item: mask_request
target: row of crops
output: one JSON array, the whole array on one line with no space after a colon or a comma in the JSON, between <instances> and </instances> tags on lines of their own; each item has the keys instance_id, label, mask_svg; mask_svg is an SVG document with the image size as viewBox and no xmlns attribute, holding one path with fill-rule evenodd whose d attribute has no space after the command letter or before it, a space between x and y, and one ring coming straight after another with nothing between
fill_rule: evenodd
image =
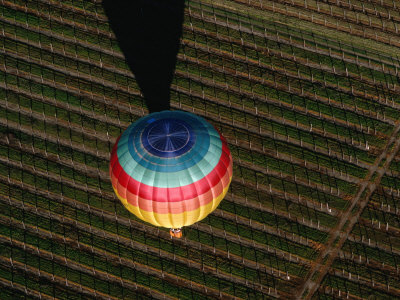
<instances>
[{"instance_id":1,"label":"row of crops","mask_svg":"<svg viewBox=\"0 0 400 300\"><path fill-rule=\"evenodd\" d=\"M238 1L187 1L182 37L171 94L172 108L196 112L213 123L227 139L234 159L234 177L229 194L215 212L200 223L184 230L184 240L171 240L167 231L144 224L126 211L113 194L108 173L109 153L117 137L128 125L147 113L139 88L122 55L99 1L14 0L1 2L0 66L0 238L2 244L0 260L1 299L18 299L26 296L67 299L98 298L107 299L166 298L170 299L237 298L251 299L288 298L299 293L309 280L322 283L308 296L333 297L341 293L350 297L364 297L373 291L378 298L398 296L400 287L391 276L398 274L400 258L399 212L396 205L399 194L399 158L393 154L399 149L398 143L390 144L399 129L400 103L398 80L399 62L386 53L381 54L282 23L271 21L258 14L244 13L245 5ZM323 255L328 248L343 245L326 274L315 273L316 269L330 260ZM353 226L344 224L343 218L350 214L359 217ZM304 2L291 1L290 6L298 9ZM371 29L376 19L367 6L366 14L372 18ZM367 194L373 181L380 187ZM392 33L396 29L385 25L385 30ZM277 9L287 1L276 1ZM343 232L339 239L332 238L338 232Z\"/></svg>"}]
</instances>

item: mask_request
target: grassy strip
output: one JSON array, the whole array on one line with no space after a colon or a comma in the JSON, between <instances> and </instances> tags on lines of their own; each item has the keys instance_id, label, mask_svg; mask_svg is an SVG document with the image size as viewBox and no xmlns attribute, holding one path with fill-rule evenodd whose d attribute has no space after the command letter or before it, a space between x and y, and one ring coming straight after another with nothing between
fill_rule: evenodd
<instances>
[{"instance_id":1,"label":"grassy strip","mask_svg":"<svg viewBox=\"0 0 400 300\"><path fill-rule=\"evenodd\" d=\"M231 190L233 194L263 206L274 210L276 209L284 212L299 219L304 218L302 219L313 221L316 225L319 221L324 226L329 227L333 226L337 221L337 219L325 213L317 211L316 209L308 207L302 204L289 200L285 200L283 196L278 196L266 193L263 191L259 191L249 186L244 185L234 181L231 184ZM237 211L238 214L242 214L245 216L251 216L247 210ZM330 202L329 206L340 210L342 207L336 207L330 204L338 204ZM231 212L233 208L225 208ZM323 206L325 208L325 202Z\"/></svg>"},{"instance_id":2,"label":"grassy strip","mask_svg":"<svg viewBox=\"0 0 400 300\"><path fill-rule=\"evenodd\" d=\"M61 22L38 17L32 14L21 11L15 10L1 5L0 11L1 17L20 22L24 24L28 24L34 27L40 26L41 29L44 30L52 31L58 34L66 36L66 37L75 38L97 45L110 48L118 52L122 52L119 47L117 41L111 39L105 36L101 35L94 35L88 32L75 27L64 24Z\"/></svg>"},{"instance_id":3,"label":"grassy strip","mask_svg":"<svg viewBox=\"0 0 400 300\"><path fill-rule=\"evenodd\" d=\"M270 246L284 251L290 253L303 257L310 259L314 258L315 252L311 247L307 247L290 241L281 237L270 234L253 229L252 227L241 224L239 224L211 214L205 218L203 222L208 224L212 226L247 239L256 241L261 244ZM324 234L319 232L317 234L309 238L315 239ZM212 236L207 239L212 241ZM310 233L316 233L311 231Z\"/></svg>"},{"instance_id":4,"label":"grassy strip","mask_svg":"<svg viewBox=\"0 0 400 300\"><path fill-rule=\"evenodd\" d=\"M1 299L8 300L22 300L26 299L26 295L24 292L13 289L10 287L2 287L0 290L0 295ZM1 276L2 266L0 266L0 278Z\"/></svg>"},{"instance_id":5,"label":"grassy strip","mask_svg":"<svg viewBox=\"0 0 400 300\"><path fill-rule=\"evenodd\" d=\"M350 94L346 94L340 93L338 103L344 103L357 109L361 108L366 111L370 110L379 112L379 113L387 115L395 120L399 115L399 111L376 101L376 100L364 98ZM231 43L229 38L224 41L205 35L200 39L201 33L193 32L191 36L187 36L186 38L192 41L196 44L204 44L207 49L210 45L215 48L229 53L233 50L225 49L221 49L221 45L226 44L228 48L231 48ZM307 66L307 71L305 75L318 78L323 81L329 80L329 76L333 76L332 85L347 86L350 79L346 77L342 79L342 77L337 78L337 75L327 72L321 73L320 69L317 72L311 73L311 71ZM278 53L277 56L276 61L273 60L273 56L269 55L262 55L262 57L267 57L269 61L263 61L264 64L271 65L278 65L279 68L286 70L286 62L282 61ZM334 88L333 93L322 94L322 97L334 97L337 92ZM301 67L300 63L295 62L294 69L295 74ZM232 69L236 69L236 63L227 62L227 67L231 67ZM376 94L378 88L375 84L371 91L372 95ZM318 84L311 85L311 93L315 94L313 89L318 88ZM246 70L241 70L245 73L252 69L248 65ZM250 58L257 62L260 60L256 58L260 55L258 53L255 58ZM364 93L365 87L363 87L360 92ZM273 76L269 80L276 80ZM381 92L386 94L387 90ZM329 110L327 110L327 114L330 115ZM355 84L352 84L352 88L354 88ZM233 52L236 58L237 54ZM341 81L345 81L346 83L342 83ZM310 106L311 109L316 108ZM329 91L325 89L324 92ZM312 100L314 99L310 99L308 101Z\"/></svg>"},{"instance_id":6,"label":"grassy strip","mask_svg":"<svg viewBox=\"0 0 400 300\"><path fill-rule=\"evenodd\" d=\"M4 28L4 32L10 35L31 41L40 42L43 49L59 51L78 57L97 64L100 62L107 66L113 66L123 70L129 70L129 68L122 56L123 55L116 55L114 56L104 52L97 51L93 49L82 46L78 44L68 43L56 37L50 36L45 33L33 31L17 25L10 24L4 21L0 21L1 26ZM27 51L27 46L20 45L19 51ZM4 46L11 50L15 50L15 46L12 44L8 46L4 44ZM43 57L44 59L48 59L48 57Z\"/></svg>"},{"instance_id":7,"label":"grassy strip","mask_svg":"<svg viewBox=\"0 0 400 300\"><path fill-rule=\"evenodd\" d=\"M16 59L7 55L1 55L0 58L5 67L8 67L19 70L28 74L31 74L36 76L59 84L63 86L67 85L71 89L79 91L82 90L90 93L107 96L105 97L115 99L116 95L116 90L112 87L108 87L102 84L70 76L70 74L60 67L56 67L52 68L43 66L35 63L29 63L24 60ZM16 76L11 74L6 74L10 76L9 80L11 84L25 86L31 81L25 80L19 84L15 81ZM113 80L114 83L127 87L127 83L125 81L124 83ZM127 76L123 77L128 80ZM129 80L134 81L130 77ZM40 91L34 91L38 93Z\"/></svg>"},{"instance_id":8,"label":"grassy strip","mask_svg":"<svg viewBox=\"0 0 400 300\"><path fill-rule=\"evenodd\" d=\"M360 3L356 1L350 5L345 5L341 4L339 5L333 1L327 1L324 4L320 5L314 2L309 1L306 3L300 3L300 1L293 2L294 6L301 10L305 8L309 9L313 12L322 12L322 15L327 16L331 14L330 9L334 12L331 16L342 21L354 24L361 25L361 27L371 27L375 29L394 34L396 34L395 20L396 21L400 20L396 16L398 13L389 10L380 5L374 9L376 13L372 13L373 5L367 5L362 10ZM378 11L381 16L392 18L391 22L383 22L378 19ZM287 1L279 1L283 4L287 4ZM357 14L357 12L362 12L362 14ZM393 12L394 16L390 16Z\"/></svg>"},{"instance_id":9,"label":"grassy strip","mask_svg":"<svg viewBox=\"0 0 400 300\"><path fill-rule=\"evenodd\" d=\"M370 281L374 280L374 282L379 283L386 285L389 283L390 287L400 288L400 281L395 278L389 274L375 268L369 267L362 264L354 263L350 260L336 259L333 264L332 267L340 271L343 269L347 272L349 272L353 275L358 275L364 278L364 280L368 280Z\"/></svg>"},{"instance_id":10,"label":"grassy strip","mask_svg":"<svg viewBox=\"0 0 400 300\"><path fill-rule=\"evenodd\" d=\"M321 185L340 189L340 190L350 194L354 192L356 185L337 178L331 177L327 175L296 165L264 155L254 152L247 151L242 148L240 148L233 145L230 148L232 155L234 159L246 161L258 167L279 171L305 180L306 181L311 181ZM260 175L256 175L258 180L263 180L258 183L265 184L269 181L267 178L262 179Z\"/></svg>"},{"instance_id":11,"label":"grassy strip","mask_svg":"<svg viewBox=\"0 0 400 300\"><path fill-rule=\"evenodd\" d=\"M0 99L4 99L9 103L13 103L19 106L33 111L42 114L52 116L56 116L57 120L62 120L68 122L74 123L86 129L94 131L103 132L107 132L111 136L119 136L121 132L121 128L111 124L102 122L95 118L91 118L83 114L79 114L71 111L67 109L63 109L43 102L34 100L30 98L12 91L0 88ZM106 111L105 104L103 109L102 106L102 110ZM29 87L34 87L30 83ZM21 85L26 88L27 86ZM19 79L19 84L21 81ZM2 77L0 74L0 78Z\"/></svg>"},{"instance_id":12,"label":"grassy strip","mask_svg":"<svg viewBox=\"0 0 400 300\"><path fill-rule=\"evenodd\" d=\"M10 148L4 145L0 145L0 156L7 157L11 160L19 162L26 166L32 166L45 172L49 171L53 173L62 177L67 178L78 184L81 184L85 186L89 186L103 190L112 193L113 191L109 181L105 181L99 178L94 174L91 176L88 174L80 172L73 168L68 167L62 164L46 159L40 157L14 148Z\"/></svg>"},{"instance_id":13,"label":"grassy strip","mask_svg":"<svg viewBox=\"0 0 400 300\"><path fill-rule=\"evenodd\" d=\"M203 295L182 286L174 286L170 281L169 284L161 283L160 278L147 274L143 272L118 263L113 263L106 258L92 253L88 253L65 244L63 244L28 233L25 230L12 228L4 225L0 225L1 233L7 236L11 234L13 240L21 241L43 250L76 262L83 265L121 278L121 279L137 283L151 288L155 288L161 292L181 299L192 299L192 297L202 297ZM121 258L128 255L128 259L140 263L144 261L150 266L158 269L162 272L168 272L175 270L173 273L178 273L183 276L187 271L189 275L182 277L188 277L193 273L194 278L201 276L192 270L184 269L178 264L175 269L176 262L169 262L142 252L129 249L117 245L115 249ZM125 287L120 287L120 293L114 296L123 298L134 292ZM35 220L35 217L24 211L24 220L31 224L30 220ZM84 233L82 236L83 240L91 240L90 246L98 246L94 241L92 236L86 237ZM69 270L64 273L58 273L55 267L54 275L68 278L68 274ZM101 289L96 285L97 290L107 293L109 283ZM104 240L101 245L102 249L109 242ZM87 282L78 281L71 279L84 285ZM62 225L55 224L55 226L61 227ZM63 230L72 230L68 227ZM43 269L52 274L50 270ZM151 283L154 279L157 283ZM86 286L93 288L90 284ZM81 236L79 232L79 241ZM58 223L52 220L51 222Z\"/></svg>"},{"instance_id":14,"label":"grassy strip","mask_svg":"<svg viewBox=\"0 0 400 300\"><path fill-rule=\"evenodd\" d=\"M308 238L321 243L325 242L327 238L327 233L312 228L287 219L270 213L258 211L258 210L243 206L237 204L226 200L223 200L219 206L219 209L241 216L245 217L253 221L257 221L263 224L285 230L286 232L293 233L299 236L303 236L304 238ZM332 216L333 222L329 223L330 227L334 226L336 220Z\"/></svg>"},{"instance_id":15,"label":"grassy strip","mask_svg":"<svg viewBox=\"0 0 400 300\"><path fill-rule=\"evenodd\" d=\"M326 199L331 197L335 198L336 196L326 192L304 185L297 184L295 181L289 180L271 175L270 175L255 171L251 169L239 166L238 167L236 163L233 168L235 174L244 180L257 186L264 186L265 189L270 186L275 189L289 193L293 195L300 195L310 199L316 199L318 203L319 198L322 197ZM346 197L350 196L352 194L347 194Z\"/></svg>"},{"instance_id":16,"label":"grassy strip","mask_svg":"<svg viewBox=\"0 0 400 300\"><path fill-rule=\"evenodd\" d=\"M60 8L55 5L49 5L43 1L31 1L27 2L22 0L11 0L16 4L30 9L37 10L43 13L47 13L50 15L55 17L74 21L76 23L85 25L89 27L97 28L103 31L111 31L108 22L101 21L84 15ZM89 1L80 2L74 1L63 1L62 4L64 5L74 3L74 6L79 8L83 10L83 12L90 11L96 14L105 15L102 9L102 5L98 6L94 3Z\"/></svg>"},{"instance_id":17,"label":"grassy strip","mask_svg":"<svg viewBox=\"0 0 400 300\"><path fill-rule=\"evenodd\" d=\"M376 157L375 155L367 151L359 149L350 145L341 143L331 138L327 138L317 134L306 131L290 126L284 125L279 122L275 122L273 119L267 120L246 113L237 109L227 107L223 108L219 105L212 103L206 103L207 109L213 109L228 120L233 120L249 124L253 124L257 128L261 127L263 131L276 132L292 138L301 140L308 143L313 144L326 149L330 149L336 152L343 152L349 155L355 155L359 159L372 164ZM193 91L199 95L204 95L221 99L220 92L224 93L225 88L221 90L214 86L205 86L202 82L188 78L175 76L174 81L177 86L185 88L191 92ZM229 96L226 101L229 103ZM199 103L205 103L204 100ZM217 98L216 95L220 95Z\"/></svg>"},{"instance_id":18,"label":"grassy strip","mask_svg":"<svg viewBox=\"0 0 400 300\"><path fill-rule=\"evenodd\" d=\"M367 298L371 295L375 296L379 299L393 299L391 295L364 285L353 282L337 276L331 275L327 275L321 284L325 286L329 286L342 291L342 293L347 292L347 291L351 294L355 295L362 298Z\"/></svg>"},{"instance_id":19,"label":"grassy strip","mask_svg":"<svg viewBox=\"0 0 400 300\"><path fill-rule=\"evenodd\" d=\"M30 276L20 270L16 269L11 269L7 266L0 264L0 278L1 278L22 286L22 287L40 292L43 296L47 295L56 298L54 299L73 300L82 300L82 295L76 293L63 286L61 286L54 282L50 281L45 278L40 278L36 276ZM3 287L0 290L0 295L1 299L8 300L27 299L26 293L19 291L15 289ZM5 246L4 248L0 249L1 256L7 256L12 257L10 253L12 251L9 246ZM144 296L143 295L143 299L151 299Z\"/></svg>"},{"instance_id":20,"label":"grassy strip","mask_svg":"<svg viewBox=\"0 0 400 300\"><path fill-rule=\"evenodd\" d=\"M244 297L249 290L245 287L240 285L233 288L232 283L220 278L216 278L208 271L204 277L204 271L198 269L190 266L190 264L183 264L174 260L158 256L150 253L146 253L142 250L134 249L96 235L93 235L75 228L70 228L64 224L59 224L66 229L73 232L73 235L77 235L81 245L85 244L98 249L102 249L124 259L133 260L135 264L142 264L158 270L181 277L218 290L226 290L228 293L233 292L237 289L237 296ZM109 272L109 267L104 263L105 256L98 260L93 260L93 254L80 251L76 247L65 255L69 259L85 264L89 266L105 272ZM262 283L266 286L270 285L274 278L261 272L244 268L242 272L246 274L246 279L252 282ZM209 258L204 254L206 270L206 264L214 263L219 270L221 266L233 268L232 275L237 276L235 269L244 267L222 261L220 257ZM53 253L63 256L64 246L60 246L59 252L46 240L37 238L39 244L38 248L47 249ZM121 267L121 262L114 263L113 269ZM194 255L200 258L201 252L194 251ZM114 272L114 276L122 276L118 272ZM133 275L136 270L132 270ZM285 285L282 281L281 286ZM199 296L195 291L195 295Z\"/></svg>"},{"instance_id":21,"label":"grassy strip","mask_svg":"<svg viewBox=\"0 0 400 300\"><path fill-rule=\"evenodd\" d=\"M361 219L355 226L352 231L352 234L360 237L364 237L364 240L372 241L371 242L372 245L385 245L386 251L400 251L400 239L394 235L390 234L390 232L383 230L386 224L382 224L382 229L375 228L368 222L364 225Z\"/></svg>"},{"instance_id":22,"label":"grassy strip","mask_svg":"<svg viewBox=\"0 0 400 300\"><path fill-rule=\"evenodd\" d=\"M372 194L370 202L374 202L380 204L382 209L383 209L387 210L389 206L392 207L392 213L394 212L398 204L398 196L396 186L394 190L393 188L393 195L388 194L383 191L376 191Z\"/></svg>"},{"instance_id":23,"label":"grassy strip","mask_svg":"<svg viewBox=\"0 0 400 300\"><path fill-rule=\"evenodd\" d=\"M390 165L389 169L395 171L400 172L400 161L397 161L393 160Z\"/></svg>"},{"instance_id":24,"label":"grassy strip","mask_svg":"<svg viewBox=\"0 0 400 300\"><path fill-rule=\"evenodd\" d=\"M295 17L289 17L287 13L281 10L280 17L276 18L276 12L272 12L271 9L266 9L266 6L262 7L266 10L261 10L258 2L255 7L249 6L237 3L245 1L229 1L229 6L223 1L212 1L206 0L201 2L202 11L205 11L205 5L207 4L212 8L208 10L214 12L218 8L222 11L221 18L223 20L227 18L231 19L231 22L240 22L249 26L261 27L262 33L267 22L275 28L281 28L279 35L289 32L296 32L298 36L307 36L306 41L311 43L315 43L313 37L316 36L321 40L325 41L325 45L329 41L331 49L342 51L342 45L350 55L363 54L362 49L368 48L368 55L375 57L378 64L382 57L390 60L390 55L396 52L393 47L377 41L369 39L367 45L365 39L361 37L352 35L347 32L341 32L336 29L334 24L330 24L330 28L310 23L310 18L306 21L298 19L296 14ZM320 33L315 33L317 26ZM382 56L382 51L386 51L385 56ZM361 50L360 53L355 53L355 51ZM337 41L344 42L344 45ZM251 24L248 23L251 18ZM364 55L361 56L368 58Z\"/></svg>"},{"instance_id":25,"label":"grassy strip","mask_svg":"<svg viewBox=\"0 0 400 300\"><path fill-rule=\"evenodd\" d=\"M110 152L112 146L110 142L106 143L77 131L72 130L70 127L65 126L61 126L58 124L52 124L43 120L37 119L28 115L24 115L18 112L1 109L0 112L0 117L5 119L10 120L22 125L31 127L35 130L47 133L57 138L58 137L64 139L70 140L76 143L82 144L82 147L90 148L95 150L99 150L106 153Z\"/></svg>"},{"instance_id":26,"label":"grassy strip","mask_svg":"<svg viewBox=\"0 0 400 300\"><path fill-rule=\"evenodd\" d=\"M15 83L21 90L51 99L55 99L63 103L81 108L81 109L91 111L101 115L106 115L110 118L118 119L123 122L131 123L135 120L135 116L123 110L120 110L113 106L95 100L88 97L78 96L65 90L58 89L52 86L32 80L22 77L0 71L2 78L8 78L8 83L11 84ZM139 98L134 95L129 94L118 91L115 91L115 96L120 102L139 107L143 107L143 99ZM29 106L29 100L25 99L21 100L21 105ZM107 91L103 92L107 95Z\"/></svg>"},{"instance_id":27,"label":"grassy strip","mask_svg":"<svg viewBox=\"0 0 400 300\"><path fill-rule=\"evenodd\" d=\"M22 143L27 145L31 145L34 147L59 156L61 160L62 159L76 161L98 169L108 173L109 166L108 163L109 162L94 156L87 153L77 151L67 147L45 140L29 135L19 131L11 131L6 127L0 125L0 133L4 135L12 133L16 139Z\"/></svg>"},{"instance_id":28,"label":"grassy strip","mask_svg":"<svg viewBox=\"0 0 400 300\"><path fill-rule=\"evenodd\" d=\"M62 264L57 263L53 260L49 260L30 253L22 249L6 245L2 250L2 256L6 257L10 257L15 261L23 263L29 266L54 275L82 285L113 297L122 298L135 298L136 292L123 287L121 285L113 284L97 277L68 267ZM118 272L121 272L123 277L128 278L132 281L132 276L136 283L146 286L152 289L158 290L169 295L177 297L183 296L183 299L193 299L189 296L192 293L183 288L179 288L164 284L161 280L137 271L133 275L131 270L122 269ZM90 257L89 260L100 262L98 257ZM63 249L67 252L73 250L64 245ZM28 234L24 233L21 238L25 235L27 239L31 238ZM111 266L107 271L112 274ZM85 258L81 252L82 260Z\"/></svg>"},{"instance_id":29,"label":"grassy strip","mask_svg":"<svg viewBox=\"0 0 400 300\"><path fill-rule=\"evenodd\" d=\"M400 229L400 221L398 217L393 213L388 213L381 210L375 208L371 205L370 205L366 207L361 216L361 218L368 220L370 220L376 223L380 222L383 229L385 227L387 222L391 227L394 227ZM396 239L396 236L392 238Z\"/></svg>"},{"instance_id":30,"label":"grassy strip","mask_svg":"<svg viewBox=\"0 0 400 300\"><path fill-rule=\"evenodd\" d=\"M354 253L356 255L360 255L366 258L372 259L381 263L384 263L396 268L397 264L396 262L400 261L400 256L393 253L389 253L381 250L381 249L370 246L363 244L354 242L347 240L343 246L342 250L350 253Z\"/></svg>"},{"instance_id":31,"label":"grassy strip","mask_svg":"<svg viewBox=\"0 0 400 300\"><path fill-rule=\"evenodd\" d=\"M299 219L308 220L316 224L319 222L324 226L329 227L333 226L337 222L336 218L324 212L327 202L322 202L328 200L321 197L319 200L321 204L315 203L311 203L307 205L299 203L298 198L293 196L291 199L285 199L285 195L276 195L273 191L269 193L264 189L258 190L254 187L234 181L231 185L231 190L233 194L273 210L277 209ZM348 202L339 207L337 206L342 203L333 202L329 202L329 207L340 209L345 208L348 204ZM322 211L315 210L320 206ZM239 213L248 214L244 210Z\"/></svg>"},{"instance_id":32,"label":"grassy strip","mask_svg":"<svg viewBox=\"0 0 400 300\"><path fill-rule=\"evenodd\" d=\"M385 187L391 188L395 188L396 189L400 187L400 179L394 176L384 175L381 180L380 184Z\"/></svg>"},{"instance_id":33,"label":"grassy strip","mask_svg":"<svg viewBox=\"0 0 400 300\"><path fill-rule=\"evenodd\" d=\"M295 145L277 140L264 136L260 139L259 135L244 131L222 123L218 124L225 137L226 137L233 141L237 140L241 142L245 142L262 149L267 152L269 151L273 153L277 151L291 156L291 155L300 159L322 165L326 167L338 170L346 174L350 174L359 178L364 178L367 173L367 170L345 161L312 151ZM189 104L189 102L181 97L178 99L184 103ZM256 155L254 151L252 155ZM196 101L193 101L194 104Z\"/></svg>"},{"instance_id":34,"label":"grassy strip","mask_svg":"<svg viewBox=\"0 0 400 300\"><path fill-rule=\"evenodd\" d=\"M66 0L62 2L64 3L63 4L73 7L81 9L84 11L89 12L96 14L105 16L105 13L101 2L91 1L71 0Z\"/></svg>"},{"instance_id":35,"label":"grassy strip","mask_svg":"<svg viewBox=\"0 0 400 300\"><path fill-rule=\"evenodd\" d=\"M250 20L247 14L245 17L240 11L230 12L225 5L223 10L214 5L212 7L203 1L199 4L194 1L189 2L192 13L196 11L198 15L192 14L190 20L193 25L212 31L218 31L219 34L233 37L237 39L260 45L267 43L277 44L293 51L299 52L300 56L308 53L311 59L317 63L322 62L326 63L330 61L330 56L333 55L345 57L357 62L361 61L370 66L372 62L376 67L380 67L384 64L386 70L390 69L394 73L396 69L392 64L382 62L382 56L374 54L369 50L367 56L364 49L344 44L337 40L329 39L324 36L298 29L274 20L258 19L253 16ZM215 24L215 19L222 23L233 24L241 28L253 29L253 31L240 30L233 30L225 25ZM385 80L385 74L365 67L367 76L374 72L378 75L376 79ZM312 49L325 50L324 56L311 58ZM342 61L337 59L339 61L338 68L343 67ZM350 65L357 69L358 64L352 63ZM281 42L283 40L290 41L290 45ZM279 37L280 42L276 41L275 37ZM255 34L249 32L255 32ZM323 58L320 60L316 59Z\"/></svg>"}]
</instances>

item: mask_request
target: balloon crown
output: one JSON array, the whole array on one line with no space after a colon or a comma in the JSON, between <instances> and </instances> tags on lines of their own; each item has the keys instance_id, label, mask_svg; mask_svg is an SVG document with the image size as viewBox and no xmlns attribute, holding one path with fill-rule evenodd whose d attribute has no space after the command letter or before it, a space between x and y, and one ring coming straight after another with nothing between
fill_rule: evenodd
<instances>
[{"instance_id":1,"label":"balloon crown","mask_svg":"<svg viewBox=\"0 0 400 300\"><path fill-rule=\"evenodd\" d=\"M151 153L160 157L173 157L181 155L190 150L195 142L196 137L190 125L186 122L184 120L168 118L169 117L156 120L154 119L150 120L149 124L144 130L141 138L144 148Z\"/></svg>"}]
</instances>

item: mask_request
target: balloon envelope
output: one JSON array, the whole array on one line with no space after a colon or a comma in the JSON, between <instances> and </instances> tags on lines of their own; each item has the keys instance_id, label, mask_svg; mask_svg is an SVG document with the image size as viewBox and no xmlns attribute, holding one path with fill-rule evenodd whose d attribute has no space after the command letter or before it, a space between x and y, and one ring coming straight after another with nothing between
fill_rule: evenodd
<instances>
[{"instance_id":1,"label":"balloon envelope","mask_svg":"<svg viewBox=\"0 0 400 300\"><path fill-rule=\"evenodd\" d=\"M125 207L139 218L154 225L169 228L178 228L190 225L204 218L216 208L227 193L232 177L232 158L226 141L218 131L204 119L191 113L179 111L164 111L145 116L129 126L118 138L111 153L110 174L114 191Z\"/></svg>"}]
</instances>

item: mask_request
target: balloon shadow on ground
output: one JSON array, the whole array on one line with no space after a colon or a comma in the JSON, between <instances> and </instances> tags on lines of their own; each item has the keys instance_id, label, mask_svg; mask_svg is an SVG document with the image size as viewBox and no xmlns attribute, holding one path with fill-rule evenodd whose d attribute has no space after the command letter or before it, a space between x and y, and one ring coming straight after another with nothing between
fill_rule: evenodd
<instances>
[{"instance_id":1,"label":"balloon shadow on ground","mask_svg":"<svg viewBox=\"0 0 400 300\"><path fill-rule=\"evenodd\" d=\"M145 101L150 113L170 109L170 88L175 69L182 31L185 4L183 0L103 0L103 5L111 27L114 32L127 63L133 73L145 99Z\"/></svg>"}]
</instances>

